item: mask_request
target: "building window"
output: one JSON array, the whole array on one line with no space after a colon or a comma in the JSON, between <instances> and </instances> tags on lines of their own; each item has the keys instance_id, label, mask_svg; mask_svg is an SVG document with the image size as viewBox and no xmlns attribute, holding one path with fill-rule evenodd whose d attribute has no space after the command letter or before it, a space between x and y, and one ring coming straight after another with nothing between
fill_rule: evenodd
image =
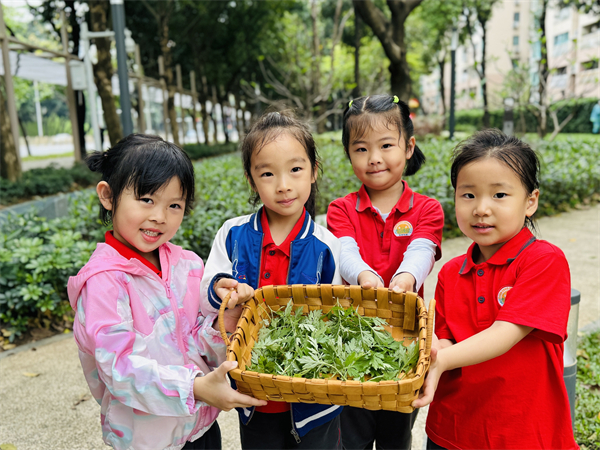
<instances>
[{"instance_id":1,"label":"building window","mask_svg":"<svg viewBox=\"0 0 600 450\"><path fill-rule=\"evenodd\" d=\"M600 30L600 21L591 24L584 27L583 27L582 31L582 35L586 36L585 35L596 32L599 28Z\"/></svg>"},{"instance_id":2,"label":"building window","mask_svg":"<svg viewBox=\"0 0 600 450\"><path fill-rule=\"evenodd\" d=\"M567 67L565 66L564 66L556 69L555 75L566 75L567 71Z\"/></svg>"},{"instance_id":3,"label":"building window","mask_svg":"<svg viewBox=\"0 0 600 450\"><path fill-rule=\"evenodd\" d=\"M599 62L596 58L596 60L592 60L585 62L584 61L581 65L581 70L584 71L598 69L599 67Z\"/></svg>"},{"instance_id":4,"label":"building window","mask_svg":"<svg viewBox=\"0 0 600 450\"><path fill-rule=\"evenodd\" d=\"M566 32L555 36L554 41L554 45L557 46L564 44L568 42L568 32Z\"/></svg>"},{"instance_id":5,"label":"building window","mask_svg":"<svg viewBox=\"0 0 600 450\"><path fill-rule=\"evenodd\" d=\"M515 12L513 18L513 28L518 28L519 26L520 18L520 14L519 12Z\"/></svg>"},{"instance_id":6,"label":"building window","mask_svg":"<svg viewBox=\"0 0 600 450\"><path fill-rule=\"evenodd\" d=\"M519 45L519 36L513 36L513 47L518 47Z\"/></svg>"},{"instance_id":7,"label":"building window","mask_svg":"<svg viewBox=\"0 0 600 450\"><path fill-rule=\"evenodd\" d=\"M517 58L511 60L512 66L513 69L517 69L519 66L519 59L515 59Z\"/></svg>"}]
</instances>

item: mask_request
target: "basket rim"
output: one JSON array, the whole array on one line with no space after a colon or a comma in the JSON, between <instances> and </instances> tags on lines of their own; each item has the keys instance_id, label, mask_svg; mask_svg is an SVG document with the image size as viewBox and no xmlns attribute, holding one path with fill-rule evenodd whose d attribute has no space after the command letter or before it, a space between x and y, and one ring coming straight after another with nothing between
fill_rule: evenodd
<instances>
[{"instance_id":1,"label":"basket rim","mask_svg":"<svg viewBox=\"0 0 600 450\"><path fill-rule=\"evenodd\" d=\"M417 342L424 337L421 335L425 333L425 345L424 349L419 348L419 357L413 369L403 378L399 380L366 381L354 380L343 380L332 378L307 378L287 375L273 374L251 371L237 367L229 371L232 377L239 379L243 377L260 378L269 378L273 381L303 383L310 385L345 386L367 386L372 388L382 386L388 387L393 386L404 386L419 383L428 371L424 369L422 375L415 370L422 363L426 369L429 365L429 358L431 342L427 342L431 332L431 325L428 320L427 327L419 330L418 334L412 340ZM239 362L235 353L231 348L235 339L243 339L238 326L226 342L227 346L226 353L226 360ZM415 292L416 298L416 305L417 311L415 315L416 319L424 318L428 319L430 315L426 309L424 299ZM251 310L250 302L254 302L258 307L257 293L262 292L263 288L255 289L255 295L245 305L239 320L243 320L245 311ZM394 292L388 288L368 288L376 293L379 290ZM297 285L281 285L290 288ZM223 300L223 304L227 302L229 295ZM276 288L276 286L265 286L265 288ZM363 291L368 289L360 287ZM388 327L394 327L388 323Z\"/></svg>"}]
</instances>

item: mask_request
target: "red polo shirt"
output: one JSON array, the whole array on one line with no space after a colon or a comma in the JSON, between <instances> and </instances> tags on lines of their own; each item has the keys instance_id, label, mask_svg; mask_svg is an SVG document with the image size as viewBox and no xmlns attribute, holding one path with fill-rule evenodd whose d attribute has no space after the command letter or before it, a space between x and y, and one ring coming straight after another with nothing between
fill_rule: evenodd
<instances>
[{"instance_id":1,"label":"red polo shirt","mask_svg":"<svg viewBox=\"0 0 600 450\"><path fill-rule=\"evenodd\" d=\"M264 234L263 241L259 287L270 285L280 285L287 284L288 272L290 257L290 247L292 242L301 230L305 219L306 210L304 210L301 216L285 240L278 247L274 242L271 234L266 212L263 209L261 213L261 224ZM266 413L278 413L291 410L288 402L281 402L269 401L267 405L256 407L256 411Z\"/></svg>"},{"instance_id":2,"label":"red polo shirt","mask_svg":"<svg viewBox=\"0 0 600 450\"><path fill-rule=\"evenodd\" d=\"M438 276L435 331L438 338L460 342L488 328L497 320L533 327L533 331L506 353L486 362L445 372L441 378L428 414L426 429L428 435L436 444L449 449L475 449L577 449L571 425L569 404L563 377L563 346L570 307L570 274L566 258L560 249L546 241L536 240L526 227L505 244L486 262L475 265L472 256L476 244L472 244L467 254L453 259L443 266Z\"/></svg>"},{"instance_id":3,"label":"red polo shirt","mask_svg":"<svg viewBox=\"0 0 600 450\"><path fill-rule=\"evenodd\" d=\"M389 286L390 281L402 262L406 249L413 240L419 238L429 239L437 245L436 260L441 257L441 244L444 219L442 207L437 200L412 191L406 182L402 180L403 192L397 203L390 212L385 223L373 205L363 184L359 191L333 201L329 206L327 213L327 227L338 239L345 236L353 238L357 242L362 260L381 276L385 286Z\"/></svg>"},{"instance_id":4,"label":"red polo shirt","mask_svg":"<svg viewBox=\"0 0 600 450\"><path fill-rule=\"evenodd\" d=\"M149 268L160 277L162 278L162 272L153 264L145 258L138 253L131 249L121 242L114 237L112 229L105 233L105 243L109 245L119 252L122 256L129 260L130 259L137 259Z\"/></svg>"}]
</instances>

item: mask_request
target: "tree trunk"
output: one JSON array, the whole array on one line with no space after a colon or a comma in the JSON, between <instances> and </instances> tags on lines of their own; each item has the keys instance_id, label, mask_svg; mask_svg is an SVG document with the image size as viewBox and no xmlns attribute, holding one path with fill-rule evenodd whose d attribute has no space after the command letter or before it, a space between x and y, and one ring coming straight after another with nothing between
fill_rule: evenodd
<instances>
[{"instance_id":1,"label":"tree trunk","mask_svg":"<svg viewBox=\"0 0 600 450\"><path fill-rule=\"evenodd\" d=\"M482 39L482 56L481 60L482 74L483 76L481 80L482 90L482 95L484 108L483 123L483 128L490 128L490 116L488 102L487 84L486 71L486 39L487 35L486 30L486 25L487 21L483 21L481 24L483 34Z\"/></svg>"},{"instance_id":2,"label":"tree trunk","mask_svg":"<svg viewBox=\"0 0 600 450\"><path fill-rule=\"evenodd\" d=\"M391 19L387 19L383 12L376 7L372 0L353 0L354 7L365 23L369 26L380 41L385 52L390 62L389 68L391 76L391 93L403 100L407 101L412 91L409 67L406 58L407 50L405 40L405 22L410 12L420 4L423 0L388 0L387 4L391 12Z\"/></svg>"},{"instance_id":3,"label":"tree trunk","mask_svg":"<svg viewBox=\"0 0 600 450\"><path fill-rule=\"evenodd\" d=\"M548 0L542 0L541 13L539 19L539 28L541 33L540 38L541 56L538 67L539 79L538 93L539 95L540 113L538 119L538 134L541 139L547 134L547 94L546 90L549 73L548 57L546 31L546 25L545 23Z\"/></svg>"},{"instance_id":4,"label":"tree trunk","mask_svg":"<svg viewBox=\"0 0 600 450\"><path fill-rule=\"evenodd\" d=\"M115 100L112 90L111 80L113 73L113 69L110 51L110 40L107 38L96 38L95 42L97 49L97 55L98 61L94 66L94 77L102 105L104 117L111 145L114 146L117 142L123 138L123 134L119 117L116 110ZM105 1L89 1L92 31L105 31L108 27L108 19L109 3ZM103 149L97 149L99 152Z\"/></svg>"},{"instance_id":5,"label":"tree trunk","mask_svg":"<svg viewBox=\"0 0 600 450\"><path fill-rule=\"evenodd\" d=\"M241 100L239 94L234 94L235 104L236 102L235 109L236 125L238 132L238 142L242 141L245 134L244 112L241 106Z\"/></svg>"},{"instance_id":6,"label":"tree trunk","mask_svg":"<svg viewBox=\"0 0 600 450\"><path fill-rule=\"evenodd\" d=\"M440 60L440 59L437 60L438 66L440 72L439 87L442 105L443 127L445 130L446 124L446 115L445 92L445 79L444 75L445 59L446 53L444 53L444 57Z\"/></svg>"},{"instance_id":7,"label":"tree trunk","mask_svg":"<svg viewBox=\"0 0 600 450\"><path fill-rule=\"evenodd\" d=\"M179 135L179 129L177 119L177 113L175 109L175 104L174 100L175 90L173 87L173 77L171 45L169 37L169 23L171 12L171 5L167 5L165 11L164 9L156 16L159 30L161 51L164 61L164 76L168 92L167 106L173 141L177 146L181 146ZM162 8L163 5L156 5Z\"/></svg>"},{"instance_id":8,"label":"tree trunk","mask_svg":"<svg viewBox=\"0 0 600 450\"><path fill-rule=\"evenodd\" d=\"M201 108L202 125L204 136L204 143L208 145L210 141L209 140L209 124L208 119L209 121L207 110L207 100L205 97L201 103L202 107Z\"/></svg>"},{"instance_id":9,"label":"tree trunk","mask_svg":"<svg viewBox=\"0 0 600 450\"><path fill-rule=\"evenodd\" d=\"M80 149L82 160L84 162L86 155L85 130L85 121L86 109L85 98L82 91L74 91L74 97L76 101L77 124L78 130ZM64 4L71 9L71 13L68 16L69 25L71 26L71 39L73 43L73 48L71 54L78 58L79 57L80 37L80 26L77 19L75 4L75 0L68 0Z\"/></svg>"},{"instance_id":10,"label":"tree trunk","mask_svg":"<svg viewBox=\"0 0 600 450\"><path fill-rule=\"evenodd\" d=\"M217 95L215 86L212 86L212 100L211 113L211 117L213 124L213 143L217 144L218 142L218 123L216 115Z\"/></svg>"},{"instance_id":11,"label":"tree trunk","mask_svg":"<svg viewBox=\"0 0 600 450\"><path fill-rule=\"evenodd\" d=\"M362 22L359 12L355 9L355 28L354 45L355 43L354 62L355 62L354 69L355 86L352 93L353 97L356 98L361 97L360 78L360 62L361 30Z\"/></svg>"},{"instance_id":12,"label":"tree trunk","mask_svg":"<svg viewBox=\"0 0 600 450\"><path fill-rule=\"evenodd\" d=\"M4 95L5 84L4 83L4 77L0 77L0 176L13 182L17 181L21 176L22 172L17 155L17 150L12 132L8 111L6 109L6 101Z\"/></svg>"}]
</instances>

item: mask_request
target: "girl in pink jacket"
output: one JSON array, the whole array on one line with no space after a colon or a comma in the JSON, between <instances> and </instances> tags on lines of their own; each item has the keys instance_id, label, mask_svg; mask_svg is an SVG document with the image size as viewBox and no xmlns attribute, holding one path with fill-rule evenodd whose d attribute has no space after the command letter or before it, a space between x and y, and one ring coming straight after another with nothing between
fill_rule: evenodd
<instances>
[{"instance_id":1,"label":"girl in pink jacket","mask_svg":"<svg viewBox=\"0 0 600 450\"><path fill-rule=\"evenodd\" d=\"M99 243L89 261L68 284L69 300L75 312L74 332L84 373L92 394L101 407L101 421L104 442L117 449L204 449L221 448L220 430L215 420L220 410L263 405L267 403L239 393L230 387L225 373L236 367L236 362L225 362L225 345L217 329L216 315L203 316L200 311L200 283L204 270L202 260L195 254L169 242L178 229L184 216L191 208L195 191L193 166L185 153L178 147L155 136L132 134L105 152L96 152L87 159L90 170L102 172L102 180L97 186L102 222L113 224L113 230L106 233L105 243ZM217 293L221 298L237 287L237 281L225 278L219 282ZM240 313L240 307L226 311L226 328L234 328ZM237 294L233 292L230 307L236 306Z\"/></svg>"}]
</instances>

